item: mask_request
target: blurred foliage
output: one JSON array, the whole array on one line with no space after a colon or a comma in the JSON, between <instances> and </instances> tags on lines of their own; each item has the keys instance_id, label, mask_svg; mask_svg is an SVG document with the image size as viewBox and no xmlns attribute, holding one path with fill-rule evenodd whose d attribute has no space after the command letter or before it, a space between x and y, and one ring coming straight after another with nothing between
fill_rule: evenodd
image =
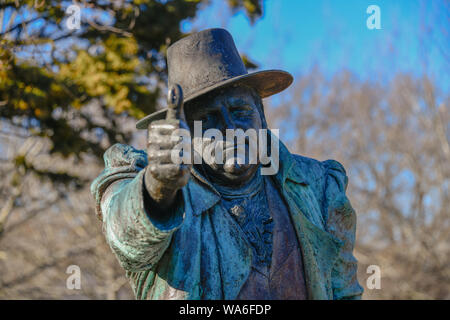
<instances>
[{"instance_id":1,"label":"blurred foliage","mask_svg":"<svg viewBox=\"0 0 450 320\"><path fill-rule=\"evenodd\" d=\"M145 0L121 1L2 1L0 5L0 100L0 119L27 130L33 135L50 139L51 143L49 154L80 157L87 154L100 158L107 146L117 142L128 143L133 133L122 131L116 122L123 117L139 118L155 110L166 81L165 53L168 46L183 36L180 26L183 20L194 18L200 7L209 4L208 0L167 1ZM228 4L234 10L244 10L252 22L262 14L262 0L229 0ZM80 30L69 30L66 23L70 15L64 11L72 4L78 4L81 8ZM106 121L101 122L85 112L86 107L94 103L99 106ZM33 167L24 160L16 159L18 164L29 170ZM257 66L245 56L246 65L251 69ZM100 137L107 137L108 143L102 146Z\"/></svg>"},{"instance_id":2,"label":"blurred foliage","mask_svg":"<svg viewBox=\"0 0 450 320\"><path fill-rule=\"evenodd\" d=\"M165 59L167 46L184 36L181 27L183 21L193 19L202 8L210 5L208 0L101 0L94 1L28 0L0 0L0 271L0 298L58 297L65 299L105 299L133 298L132 291L122 270L104 239L99 222L93 213L89 184L103 166L100 160L106 148L115 142L132 143L144 136L135 133L135 120L154 111L164 98L167 78ZM60 284L65 282L67 265L78 264L83 271L83 290L69 290ZM231 11L244 10L252 22L261 15L262 0L230 1ZM66 26L75 12L65 12L71 4L78 4L81 9L80 29L72 30ZM250 69L256 66L249 57L243 58Z\"/></svg>"}]
</instances>

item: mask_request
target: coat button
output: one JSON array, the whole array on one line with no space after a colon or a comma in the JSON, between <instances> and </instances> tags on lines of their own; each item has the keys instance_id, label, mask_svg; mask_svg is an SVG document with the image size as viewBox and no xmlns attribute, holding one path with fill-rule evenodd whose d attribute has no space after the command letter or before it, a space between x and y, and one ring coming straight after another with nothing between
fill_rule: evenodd
<instances>
[{"instance_id":1,"label":"coat button","mask_svg":"<svg viewBox=\"0 0 450 320\"><path fill-rule=\"evenodd\" d=\"M236 206L233 206L230 210L233 216L234 215L236 217L240 217L244 211L244 209L240 206L238 205L234 205Z\"/></svg>"}]
</instances>

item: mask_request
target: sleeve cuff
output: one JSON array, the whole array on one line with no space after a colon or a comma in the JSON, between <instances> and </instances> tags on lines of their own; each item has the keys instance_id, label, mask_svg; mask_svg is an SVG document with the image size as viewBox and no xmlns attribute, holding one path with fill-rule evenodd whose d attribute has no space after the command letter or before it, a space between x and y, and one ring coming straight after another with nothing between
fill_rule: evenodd
<instances>
[{"instance_id":1,"label":"sleeve cuff","mask_svg":"<svg viewBox=\"0 0 450 320\"><path fill-rule=\"evenodd\" d=\"M133 195L129 195L138 197L137 201L132 201L132 203L138 206L136 211L140 213L140 218L143 225L149 229L155 228L158 232L167 233L171 233L180 228L184 220L185 212L181 192L177 193L176 202L173 209L165 212L160 212L156 213L150 206L150 198L145 187L144 180L145 170L141 170L132 183L134 184L130 189Z\"/></svg>"}]
</instances>

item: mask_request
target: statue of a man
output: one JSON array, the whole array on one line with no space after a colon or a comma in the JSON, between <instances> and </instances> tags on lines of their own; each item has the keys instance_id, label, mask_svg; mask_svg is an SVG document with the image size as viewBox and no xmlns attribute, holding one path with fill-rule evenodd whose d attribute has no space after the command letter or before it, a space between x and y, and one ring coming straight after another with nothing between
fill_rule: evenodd
<instances>
[{"instance_id":1,"label":"statue of a man","mask_svg":"<svg viewBox=\"0 0 450 320\"><path fill-rule=\"evenodd\" d=\"M137 129L148 129L148 142L147 153L126 145L117 144L108 149L104 156L106 168L93 183L91 188L97 203L97 214L102 220L106 239L125 270L138 299L359 299L363 291L356 278L357 262L353 255L356 223L355 213L346 195L347 177L343 166L335 160L319 161L290 153L281 141L271 153L277 156L277 171L273 174L262 174L263 164L259 161L227 161L227 144L223 144L225 153L213 152L212 160L198 163L175 163L171 157L173 148L180 141L172 138L174 131L181 128L193 131L195 121L201 121L202 133L214 128L225 135L227 129L257 130L267 129L262 99L285 89L292 83L292 76L285 71L271 70L248 74L229 33L222 29L210 29L185 37L168 48L168 84L179 84L184 92L184 113L179 110L169 119L167 109L152 114L137 122ZM206 149L213 140L204 138L200 148ZM214 161L218 154L225 155L224 162ZM244 144L248 152L248 138ZM237 146L231 146L232 154Z\"/></svg>"}]
</instances>

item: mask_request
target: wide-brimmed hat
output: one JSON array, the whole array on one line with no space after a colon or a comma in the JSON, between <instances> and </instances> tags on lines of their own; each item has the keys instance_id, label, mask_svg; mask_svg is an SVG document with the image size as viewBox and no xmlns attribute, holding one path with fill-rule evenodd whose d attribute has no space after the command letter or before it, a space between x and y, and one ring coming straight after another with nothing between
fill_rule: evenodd
<instances>
[{"instance_id":1,"label":"wide-brimmed hat","mask_svg":"<svg viewBox=\"0 0 450 320\"><path fill-rule=\"evenodd\" d=\"M214 28L195 33L181 39L170 46L167 51L168 85L179 84L183 91L184 103L214 90L232 85L245 85L255 89L262 98L268 97L285 89L292 83L293 79L292 75L282 70L265 70L249 74L237 50L231 34L224 29ZM136 125L137 129L146 129L149 123L155 120L163 119L168 109L164 109L153 113L138 121Z\"/></svg>"}]
</instances>

